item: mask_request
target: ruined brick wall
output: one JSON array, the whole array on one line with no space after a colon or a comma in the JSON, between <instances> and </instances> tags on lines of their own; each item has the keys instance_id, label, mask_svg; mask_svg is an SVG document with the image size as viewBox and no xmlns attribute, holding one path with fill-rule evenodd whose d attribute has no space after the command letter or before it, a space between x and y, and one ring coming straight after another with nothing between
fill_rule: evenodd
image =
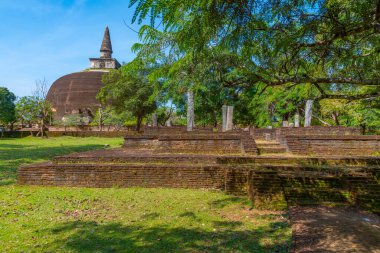
<instances>
[{"instance_id":1,"label":"ruined brick wall","mask_svg":"<svg viewBox=\"0 0 380 253\"><path fill-rule=\"evenodd\" d=\"M127 149L136 150L137 154L139 150L147 150L145 149L151 150L155 149L158 144L158 136L156 135L147 135L143 134L145 135L126 135L124 138L124 142L123 147Z\"/></svg>"},{"instance_id":2,"label":"ruined brick wall","mask_svg":"<svg viewBox=\"0 0 380 253\"><path fill-rule=\"evenodd\" d=\"M276 140L283 144L283 140L284 136L289 135L360 135L360 128L351 128L339 126L333 126L329 127L325 126L312 126L310 127L284 127L272 129L260 128L251 128L250 131L251 135L256 139L265 139L266 134L270 135L271 139Z\"/></svg>"},{"instance_id":3,"label":"ruined brick wall","mask_svg":"<svg viewBox=\"0 0 380 253\"><path fill-rule=\"evenodd\" d=\"M225 185L224 180L224 170L217 166L189 166L157 165L153 164L145 165L97 165L79 164L75 165L69 164L61 165L58 167L47 164L45 165L27 169L21 167L18 172L18 184L38 185L61 186L90 187L158 187L181 188L195 188L224 189Z\"/></svg>"},{"instance_id":4,"label":"ruined brick wall","mask_svg":"<svg viewBox=\"0 0 380 253\"><path fill-rule=\"evenodd\" d=\"M326 203L338 203L349 204L369 210L376 213L380 213L380 185L378 181L380 171L378 166L370 168L362 167L343 168L333 167L328 167L322 168L303 166L294 167L284 166L280 167L268 166L258 166L255 170L250 170L248 175L249 193L251 199L256 207L261 207L268 208L268 206L279 207L283 207L287 205L313 205Z\"/></svg>"},{"instance_id":5,"label":"ruined brick wall","mask_svg":"<svg viewBox=\"0 0 380 253\"><path fill-rule=\"evenodd\" d=\"M158 140L160 144L158 148L158 152L177 152L200 153L204 152L209 153L242 153L242 144L240 135L204 135L196 134L190 133L192 134L176 135L164 135L160 136Z\"/></svg>"},{"instance_id":6,"label":"ruined brick wall","mask_svg":"<svg viewBox=\"0 0 380 253\"><path fill-rule=\"evenodd\" d=\"M318 155L341 155L345 156L354 155L375 155L380 156L380 135L374 136L346 135L338 136L340 135L311 135L307 136L289 135L284 136L284 141L287 145L289 151L295 154Z\"/></svg>"},{"instance_id":7,"label":"ruined brick wall","mask_svg":"<svg viewBox=\"0 0 380 253\"><path fill-rule=\"evenodd\" d=\"M189 133L174 134L160 135L154 135L126 136L125 138L124 147L128 149L150 149L160 153L230 153L235 154L244 152L244 148L241 134L220 134L216 133L212 134L201 134L193 132ZM244 145L248 148L248 144Z\"/></svg>"},{"instance_id":8,"label":"ruined brick wall","mask_svg":"<svg viewBox=\"0 0 380 253\"><path fill-rule=\"evenodd\" d=\"M157 152L168 152L191 153L204 153L202 152L211 153L232 153L236 154L238 153L242 153L242 147L240 139L228 140L219 139L199 140L181 140L168 139L164 140L159 140L160 145L158 147Z\"/></svg>"},{"instance_id":9,"label":"ruined brick wall","mask_svg":"<svg viewBox=\"0 0 380 253\"><path fill-rule=\"evenodd\" d=\"M335 135L339 136L346 135L360 135L360 129L356 128L352 128L339 126L333 126L329 127L325 126L312 126L310 127L302 127L294 128L296 127L289 128L291 127L285 128L277 128L275 133L276 139L279 143L285 146L287 145L286 140L286 136L291 135L303 136L314 135L328 135L330 136Z\"/></svg>"}]
</instances>

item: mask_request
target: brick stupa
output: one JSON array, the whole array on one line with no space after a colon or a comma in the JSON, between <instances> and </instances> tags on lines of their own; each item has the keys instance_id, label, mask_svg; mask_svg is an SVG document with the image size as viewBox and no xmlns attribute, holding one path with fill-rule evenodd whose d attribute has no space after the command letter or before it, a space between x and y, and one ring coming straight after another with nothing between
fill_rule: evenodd
<instances>
[{"instance_id":1,"label":"brick stupa","mask_svg":"<svg viewBox=\"0 0 380 253\"><path fill-rule=\"evenodd\" d=\"M69 74L61 77L53 83L48 93L47 98L52 104L54 115L54 119L61 120L65 115L74 114L79 114L93 117L100 105L99 101L96 100L96 96L100 89L103 85L101 81L102 75L112 69L116 69L120 67L120 63L116 59L112 58L112 44L108 27L106 27L103 38L100 50L100 58L90 58L90 68L84 71Z\"/></svg>"}]
</instances>

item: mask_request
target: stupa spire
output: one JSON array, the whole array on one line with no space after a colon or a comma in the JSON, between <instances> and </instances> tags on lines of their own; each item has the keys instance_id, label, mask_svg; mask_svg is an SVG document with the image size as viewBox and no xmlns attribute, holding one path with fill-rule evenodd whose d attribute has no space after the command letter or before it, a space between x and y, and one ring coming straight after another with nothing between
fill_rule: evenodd
<instances>
[{"instance_id":1,"label":"stupa spire","mask_svg":"<svg viewBox=\"0 0 380 253\"><path fill-rule=\"evenodd\" d=\"M113 54L112 47L109 30L108 25L105 29L103 38L100 50L100 58L112 58L112 52Z\"/></svg>"},{"instance_id":2,"label":"stupa spire","mask_svg":"<svg viewBox=\"0 0 380 253\"><path fill-rule=\"evenodd\" d=\"M99 71L100 70L117 69L121 66L119 62L116 59L112 58L112 52L113 54L109 30L108 26L107 26L104 32L104 34L100 50L100 58L90 58L90 69L93 70Z\"/></svg>"}]
</instances>

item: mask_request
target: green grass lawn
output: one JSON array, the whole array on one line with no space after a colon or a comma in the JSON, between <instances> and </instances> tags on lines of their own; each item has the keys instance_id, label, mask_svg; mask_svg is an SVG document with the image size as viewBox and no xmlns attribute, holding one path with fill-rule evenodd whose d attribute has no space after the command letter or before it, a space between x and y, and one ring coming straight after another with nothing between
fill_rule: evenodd
<instances>
[{"instance_id":1,"label":"green grass lawn","mask_svg":"<svg viewBox=\"0 0 380 253\"><path fill-rule=\"evenodd\" d=\"M21 186L15 185L16 169L20 164L46 161L54 156L75 152L104 148L105 143L113 147L121 146L122 138L80 138L66 137L43 139L29 137L21 139L0 139L0 252L184 252L288 252L290 248L291 232L285 213L269 211L259 211L252 209L247 198L238 198L216 191L177 189L110 188L106 189Z\"/></svg>"}]
</instances>

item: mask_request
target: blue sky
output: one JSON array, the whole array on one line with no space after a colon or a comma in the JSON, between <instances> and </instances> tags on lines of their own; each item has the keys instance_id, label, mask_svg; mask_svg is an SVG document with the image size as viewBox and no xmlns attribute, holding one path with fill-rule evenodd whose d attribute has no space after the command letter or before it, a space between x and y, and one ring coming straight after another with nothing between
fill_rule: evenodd
<instances>
[{"instance_id":1,"label":"blue sky","mask_svg":"<svg viewBox=\"0 0 380 253\"><path fill-rule=\"evenodd\" d=\"M132 60L134 56L130 49L133 44L139 41L136 33L124 26L123 19L130 25L134 9L128 8L129 1L117 0L0 0L0 86L6 87L17 96L31 95L37 80L46 79L50 84L63 75L89 68L89 57L99 57L99 51L105 27L109 26L114 54L113 55L120 63ZM137 30L139 26L135 24L130 26Z\"/></svg>"}]
</instances>

